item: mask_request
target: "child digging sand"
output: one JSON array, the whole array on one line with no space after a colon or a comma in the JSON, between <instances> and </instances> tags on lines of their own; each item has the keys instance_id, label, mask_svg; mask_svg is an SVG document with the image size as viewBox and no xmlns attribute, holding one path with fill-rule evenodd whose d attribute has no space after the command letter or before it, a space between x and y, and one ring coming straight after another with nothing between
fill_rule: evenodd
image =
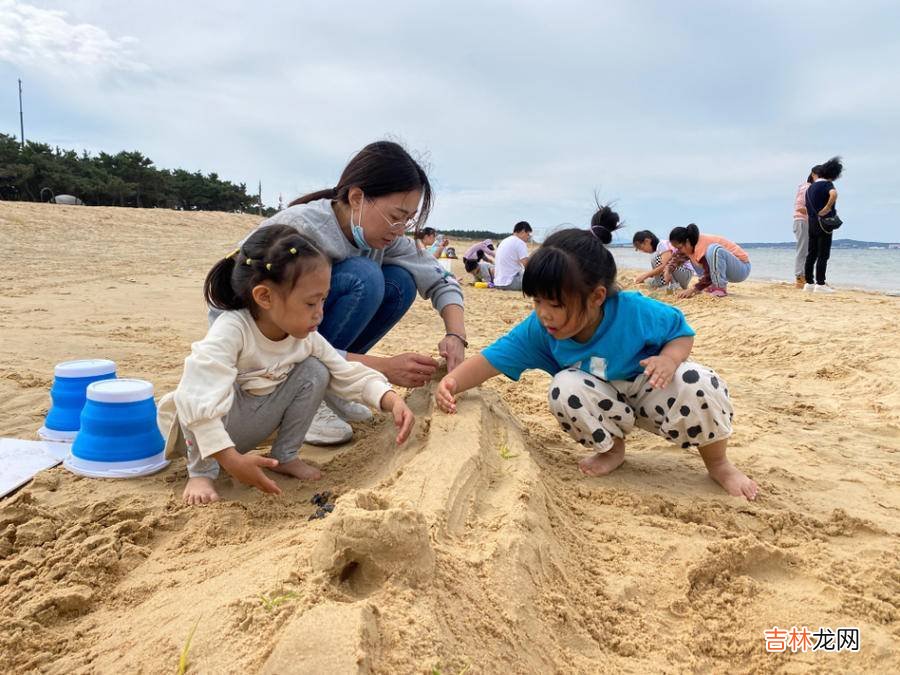
<instances>
[{"instance_id":1,"label":"child digging sand","mask_svg":"<svg viewBox=\"0 0 900 675\"><path fill-rule=\"evenodd\" d=\"M214 484L220 464L233 478L268 493L281 494L279 486L263 473L264 468L305 480L321 479L321 472L298 458L298 451L326 391L391 412L398 430L397 444L406 441L414 422L413 414L382 374L358 363L345 361L317 332L331 280L331 262L311 243L290 226L274 225L256 230L238 250L216 264L206 277L204 291L208 304L223 311L201 341L194 343L178 388L159 402L160 427L168 434L167 448L177 441L179 424L186 443L188 480L182 497L187 504L202 504L219 500ZM247 454L277 430L270 458Z\"/></svg>"},{"instance_id":2,"label":"child digging sand","mask_svg":"<svg viewBox=\"0 0 900 675\"><path fill-rule=\"evenodd\" d=\"M501 373L516 381L525 369L540 368L553 376L548 405L567 434L596 452L578 463L586 475L599 476L613 472L624 460L626 435L636 426L686 447L697 446L710 476L731 495L754 500L759 487L728 460L725 452L733 415L725 383L711 369L689 360L694 333L677 308L617 287L615 260L606 247L619 223L618 214L603 206L593 217L591 230L568 229L552 234L528 262L523 277L523 294L534 299L534 313L482 352L459 365L440 381L436 395L437 406L449 414L456 411L456 396Z\"/></svg>"}]
</instances>

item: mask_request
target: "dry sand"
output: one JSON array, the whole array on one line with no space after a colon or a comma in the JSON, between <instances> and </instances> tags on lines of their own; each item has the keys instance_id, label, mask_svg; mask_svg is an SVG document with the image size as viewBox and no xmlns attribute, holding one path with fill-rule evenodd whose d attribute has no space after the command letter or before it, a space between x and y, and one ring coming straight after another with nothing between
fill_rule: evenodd
<instances>
[{"instance_id":1,"label":"dry sand","mask_svg":"<svg viewBox=\"0 0 900 675\"><path fill-rule=\"evenodd\" d=\"M187 475L182 459L151 478L121 482L80 479L56 467L1 502L0 526L0 659L6 671L174 673L191 627L199 621L190 650L191 673L264 672L488 673L894 671L900 669L900 489L900 299L850 291L831 297L804 295L786 284L748 283L737 285L726 301L703 297L680 303L698 333L695 355L727 378L737 413L730 455L763 489L756 504L730 498L706 477L700 457L637 430L629 440L626 463L610 477L586 479L575 468L581 449L561 433L545 407L547 376L531 372L518 384L498 379L467 396L455 418L434 410L428 389L408 395L419 420L411 442L397 450L387 420L357 425L356 441L337 450L303 448L305 456L322 465L327 477L314 486L279 477L285 495L275 499L220 478L223 502L204 508L185 508L179 498ZM116 360L121 375L150 379L160 395L176 386L189 344L206 332L200 285L207 268L258 220L252 216L0 203L0 228L4 241L0 274L0 435L32 438L46 411L54 363L93 355ZM860 627L862 649L859 654L766 654L763 630L793 626ZM480 349L527 314L530 304L516 294L465 288L471 347ZM418 301L402 324L377 347L382 354L411 349L434 352L442 325L426 302ZM334 514L309 522L311 494L324 488L339 494Z\"/></svg>"}]
</instances>

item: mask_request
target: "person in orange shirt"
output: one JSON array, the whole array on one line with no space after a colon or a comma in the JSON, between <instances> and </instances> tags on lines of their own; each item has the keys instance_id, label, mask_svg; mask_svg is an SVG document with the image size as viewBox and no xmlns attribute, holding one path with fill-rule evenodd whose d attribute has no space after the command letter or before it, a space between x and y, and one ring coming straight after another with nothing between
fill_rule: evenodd
<instances>
[{"instance_id":1,"label":"person in orange shirt","mask_svg":"<svg viewBox=\"0 0 900 675\"><path fill-rule=\"evenodd\" d=\"M679 298L689 298L704 290L717 298L727 296L727 282L741 282L749 277L751 266L749 256L741 247L727 239L717 235L701 234L697 225L692 223L685 227L676 227L670 233L669 242L679 252L671 257L664 273L664 278L670 278L675 269L688 260L700 276L694 286L679 293Z\"/></svg>"}]
</instances>

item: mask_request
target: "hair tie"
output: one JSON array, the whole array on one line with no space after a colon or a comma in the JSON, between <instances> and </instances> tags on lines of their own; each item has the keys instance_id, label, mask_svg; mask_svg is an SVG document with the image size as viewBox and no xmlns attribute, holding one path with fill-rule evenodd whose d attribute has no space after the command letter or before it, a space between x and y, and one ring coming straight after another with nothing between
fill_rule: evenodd
<instances>
[{"instance_id":1,"label":"hair tie","mask_svg":"<svg viewBox=\"0 0 900 675\"><path fill-rule=\"evenodd\" d=\"M251 258L248 257L245 262L246 265L250 266L252 263L253 262Z\"/></svg>"},{"instance_id":2,"label":"hair tie","mask_svg":"<svg viewBox=\"0 0 900 675\"><path fill-rule=\"evenodd\" d=\"M270 263L266 263L265 267L267 271L271 271L272 268L272 264Z\"/></svg>"}]
</instances>

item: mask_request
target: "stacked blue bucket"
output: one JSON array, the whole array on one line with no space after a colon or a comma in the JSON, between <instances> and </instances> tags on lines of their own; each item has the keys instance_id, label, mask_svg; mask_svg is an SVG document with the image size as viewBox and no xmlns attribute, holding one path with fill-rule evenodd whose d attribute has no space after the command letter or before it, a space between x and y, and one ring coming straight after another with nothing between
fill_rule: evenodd
<instances>
[{"instance_id":1,"label":"stacked blue bucket","mask_svg":"<svg viewBox=\"0 0 900 675\"><path fill-rule=\"evenodd\" d=\"M145 380L116 378L115 363L105 360L86 360L60 364L56 367L54 383L51 391L52 405L40 434L46 440L73 440L71 453L64 461L64 466L74 473L89 477L124 478L148 475L159 471L169 463L164 456L164 440L157 425L153 385Z\"/></svg>"},{"instance_id":2,"label":"stacked blue bucket","mask_svg":"<svg viewBox=\"0 0 900 675\"><path fill-rule=\"evenodd\" d=\"M104 359L86 359L59 363L54 370L54 381L50 392L52 403L44 424L38 433L43 440L65 442L70 442L74 440L80 428L80 416L86 400L86 389L92 383L100 380L116 378L116 365L113 361Z\"/></svg>"}]
</instances>

